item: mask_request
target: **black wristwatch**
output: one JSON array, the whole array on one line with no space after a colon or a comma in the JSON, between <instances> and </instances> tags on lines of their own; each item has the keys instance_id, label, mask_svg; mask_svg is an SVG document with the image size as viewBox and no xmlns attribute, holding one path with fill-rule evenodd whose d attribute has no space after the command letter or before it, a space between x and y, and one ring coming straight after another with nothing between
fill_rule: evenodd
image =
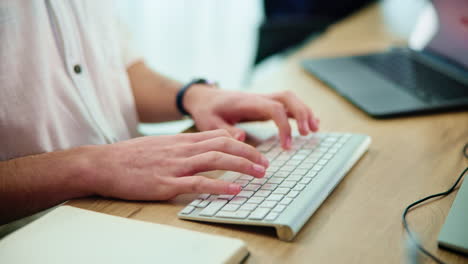
<instances>
[{"instance_id":1,"label":"black wristwatch","mask_svg":"<svg viewBox=\"0 0 468 264\"><path fill-rule=\"evenodd\" d=\"M186 84L179 90L176 96L176 104L178 111L184 115L189 116L191 114L187 112L183 104L183 99L186 92L190 87L196 84L206 84L215 87L217 86L217 83L215 82L200 78L197 78Z\"/></svg>"}]
</instances>

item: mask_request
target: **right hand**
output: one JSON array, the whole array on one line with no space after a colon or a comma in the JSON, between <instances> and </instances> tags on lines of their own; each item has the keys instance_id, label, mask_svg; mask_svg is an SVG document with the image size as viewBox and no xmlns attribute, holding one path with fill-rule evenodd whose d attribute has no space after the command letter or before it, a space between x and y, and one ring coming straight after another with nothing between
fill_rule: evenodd
<instances>
[{"instance_id":1,"label":"right hand","mask_svg":"<svg viewBox=\"0 0 468 264\"><path fill-rule=\"evenodd\" d=\"M169 136L151 136L138 138L109 145L91 146L88 161L92 169L89 178L93 186L92 192L99 195L131 200L167 200L184 193L238 194L242 187L237 184L195 175L201 172L216 170L225 170L234 171L258 177L263 177L269 161L253 147L235 139L225 130L215 130L201 133L187 133Z\"/></svg>"}]
</instances>

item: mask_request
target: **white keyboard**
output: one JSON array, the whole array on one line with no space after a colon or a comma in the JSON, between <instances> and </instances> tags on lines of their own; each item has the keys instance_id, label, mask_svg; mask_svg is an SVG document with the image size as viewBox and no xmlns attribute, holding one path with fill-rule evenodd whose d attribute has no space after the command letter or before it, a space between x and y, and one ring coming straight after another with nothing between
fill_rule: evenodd
<instances>
[{"instance_id":1,"label":"white keyboard","mask_svg":"<svg viewBox=\"0 0 468 264\"><path fill-rule=\"evenodd\" d=\"M269 139L256 148L270 160L270 165L264 178L258 178L234 172L226 172L220 179L242 185L243 189L238 195L219 195L201 194L177 215L182 219L211 222L275 227L279 239L287 241L292 240L306 222L351 168L366 151L371 141L369 136L356 134L326 133L317 133L304 137L298 136L293 139L292 149L287 151L282 149L276 136Z\"/></svg>"}]
</instances>

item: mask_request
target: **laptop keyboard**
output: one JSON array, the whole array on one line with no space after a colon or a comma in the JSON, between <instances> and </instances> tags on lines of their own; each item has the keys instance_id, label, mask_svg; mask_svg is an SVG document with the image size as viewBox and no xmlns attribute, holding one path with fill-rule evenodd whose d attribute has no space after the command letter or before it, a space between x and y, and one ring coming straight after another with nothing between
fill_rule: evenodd
<instances>
[{"instance_id":1,"label":"laptop keyboard","mask_svg":"<svg viewBox=\"0 0 468 264\"><path fill-rule=\"evenodd\" d=\"M468 97L468 87L462 83L447 76L437 71L413 58L410 52L400 49L396 49L389 52L362 56L358 56L353 59L377 72L383 77L397 84L402 88L426 101L441 100L449 100L457 98Z\"/></svg>"}]
</instances>

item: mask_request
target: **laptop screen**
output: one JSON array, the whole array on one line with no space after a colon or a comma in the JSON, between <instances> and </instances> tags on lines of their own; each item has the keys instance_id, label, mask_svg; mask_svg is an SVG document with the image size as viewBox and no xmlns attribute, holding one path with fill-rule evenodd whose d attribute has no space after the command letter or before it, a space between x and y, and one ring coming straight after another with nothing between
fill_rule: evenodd
<instances>
[{"instance_id":1,"label":"laptop screen","mask_svg":"<svg viewBox=\"0 0 468 264\"><path fill-rule=\"evenodd\" d=\"M442 55L447 58L467 68L468 68L468 0L432 0L433 5L438 18L438 28L433 38L425 48L425 50Z\"/></svg>"}]
</instances>

